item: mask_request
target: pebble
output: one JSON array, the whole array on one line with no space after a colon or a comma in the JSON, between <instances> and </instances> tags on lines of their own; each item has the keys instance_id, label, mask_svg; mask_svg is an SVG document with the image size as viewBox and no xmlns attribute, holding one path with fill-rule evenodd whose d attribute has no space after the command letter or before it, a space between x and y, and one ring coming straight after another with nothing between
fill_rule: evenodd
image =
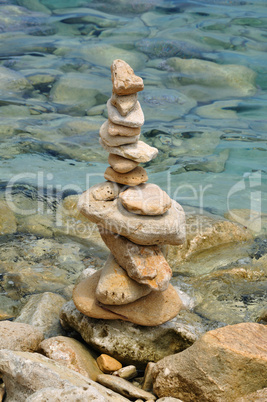
<instances>
[{"instance_id":1,"label":"pebble","mask_svg":"<svg viewBox=\"0 0 267 402\"><path fill-rule=\"evenodd\" d=\"M104 304L118 305L127 304L132 302L150 293L151 292L151 288L145 285L140 284L134 280L129 277L124 269L120 267L114 258L112 254L110 254L108 259L105 264L101 272L101 274L96 290L96 296L97 300Z\"/></svg>"},{"instance_id":2,"label":"pebble","mask_svg":"<svg viewBox=\"0 0 267 402\"><path fill-rule=\"evenodd\" d=\"M95 200L100 201L107 201L114 200L119 194L121 187L119 184L109 181L96 185L92 191L92 194Z\"/></svg>"},{"instance_id":3,"label":"pebble","mask_svg":"<svg viewBox=\"0 0 267 402\"><path fill-rule=\"evenodd\" d=\"M127 173L134 169L134 168L138 166L138 162L133 161L129 159L125 158L115 154L109 154L108 162L115 171L119 173Z\"/></svg>"},{"instance_id":4,"label":"pebble","mask_svg":"<svg viewBox=\"0 0 267 402\"><path fill-rule=\"evenodd\" d=\"M110 120L108 120L108 132L111 136L115 136L119 135L124 136L135 136L140 134L141 132L141 127L133 128L135 127L128 127L116 124L115 124Z\"/></svg>"},{"instance_id":5,"label":"pebble","mask_svg":"<svg viewBox=\"0 0 267 402\"><path fill-rule=\"evenodd\" d=\"M137 101L133 109L126 116L122 116L119 112L116 107L113 106L110 99L109 99L107 103L108 116L111 121L116 124L119 125L136 128L137 127L141 127L144 123L144 116L140 103Z\"/></svg>"},{"instance_id":6,"label":"pebble","mask_svg":"<svg viewBox=\"0 0 267 402\"><path fill-rule=\"evenodd\" d=\"M155 363L151 362L149 362L146 367L144 375L144 380L142 385L142 389L146 391L151 391L153 388L153 376L152 374L153 368L155 365Z\"/></svg>"},{"instance_id":7,"label":"pebble","mask_svg":"<svg viewBox=\"0 0 267 402\"><path fill-rule=\"evenodd\" d=\"M110 356L106 354L101 354L96 360L100 370L104 373L108 374L113 372L122 368L122 364L117 360Z\"/></svg>"},{"instance_id":8,"label":"pebble","mask_svg":"<svg viewBox=\"0 0 267 402\"><path fill-rule=\"evenodd\" d=\"M110 153L116 154L123 157L127 158L139 163L144 163L149 161L153 159L157 156L158 152L158 149L150 146L144 142L140 140L133 144L124 145L116 147L112 147L105 145L101 139L100 138L100 143L103 147L106 150Z\"/></svg>"},{"instance_id":9,"label":"pebble","mask_svg":"<svg viewBox=\"0 0 267 402\"><path fill-rule=\"evenodd\" d=\"M145 184L140 184L140 185L126 190L119 194L119 198L123 205L128 211L136 214L145 215L161 215L165 213L171 206L172 201L168 194L155 184L149 183Z\"/></svg>"},{"instance_id":10,"label":"pebble","mask_svg":"<svg viewBox=\"0 0 267 402\"><path fill-rule=\"evenodd\" d=\"M128 95L120 96L114 93L113 93L111 98L111 102L114 107L116 107L119 112L122 116L126 116L129 112L133 110L137 101L137 93Z\"/></svg>"},{"instance_id":11,"label":"pebble","mask_svg":"<svg viewBox=\"0 0 267 402\"><path fill-rule=\"evenodd\" d=\"M125 173L120 173L115 171L112 167L108 167L105 172L103 177L107 180L125 185L131 186L135 186L145 182L149 179L146 172L144 168L140 166L135 167L132 171Z\"/></svg>"},{"instance_id":12,"label":"pebble","mask_svg":"<svg viewBox=\"0 0 267 402\"><path fill-rule=\"evenodd\" d=\"M118 59L113 61L111 68L111 77L113 84L113 92L119 95L127 95L135 93L143 90L144 86L142 78L135 75L133 70L125 61Z\"/></svg>"},{"instance_id":13,"label":"pebble","mask_svg":"<svg viewBox=\"0 0 267 402\"><path fill-rule=\"evenodd\" d=\"M136 367L134 365L130 365L128 366L122 367L122 368L114 372L113 371L113 375L117 376L124 379L129 380L135 378L138 374Z\"/></svg>"},{"instance_id":14,"label":"pebble","mask_svg":"<svg viewBox=\"0 0 267 402\"><path fill-rule=\"evenodd\" d=\"M108 119L101 127L99 132L100 136L100 137L105 144L109 146L119 146L121 145L133 143L138 141L140 137L140 135L132 136L111 136L108 132Z\"/></svg>"}]
</instances>

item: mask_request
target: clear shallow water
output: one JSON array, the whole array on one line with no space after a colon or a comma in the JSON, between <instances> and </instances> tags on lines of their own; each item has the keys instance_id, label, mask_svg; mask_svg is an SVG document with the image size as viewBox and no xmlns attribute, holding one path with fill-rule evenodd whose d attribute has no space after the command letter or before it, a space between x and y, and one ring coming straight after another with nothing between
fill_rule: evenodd
<instances>
[{"instance_id":1,"label":"clear shallow water","mask_svg":"<svg viewBox=\"0 0 267 402\"><path fill-rule=\"evenodd\" d=\"M108 155L98 144L98 130L107 117L106 102L111 94L110 66L113 59L120 58L128 62L144 80L145 90L138 96L146 118L141 139L159 148L159 157L145 165L150 181L158 184L182 204L197 207L223 216L229 209L250 209L267 214L267 78L267 9L265 1L225 0L196 1L140 0L74 1L0 0L0 186L3 195L6 186L11 187L22 183L21 192L33 191L34 186L43 195L43 188L49 194L57 195L81 192L90 186L103 180ZM34 285L25 291L5 288L4 297L11 303L32 292L50 289L58 291L69 282L64 271L59 271L63 283L57 288L53 274L38 287ZM83 249L77 263L77 273L87 267L88 254ZM40 241L26 237L18 240L23 243ZM64 255L63 241L54 248ZM13 272L8 265L3 272ZM50 234L41 226L45 237ZM25 272L32 272L26 263ZM36 282L45 276L41 273ZM41 266L46 266L46 256ZM76 279L76 273L70 282Z\"/></svg>"}]
</instances>

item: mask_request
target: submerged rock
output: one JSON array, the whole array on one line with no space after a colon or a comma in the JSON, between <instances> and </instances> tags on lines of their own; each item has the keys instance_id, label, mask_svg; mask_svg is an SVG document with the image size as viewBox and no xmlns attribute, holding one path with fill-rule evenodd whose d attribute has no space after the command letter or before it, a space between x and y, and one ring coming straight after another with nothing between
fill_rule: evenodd
<instances>
[{"instance_id":1,"label":"submerged rock","mask_svg":"<svg viewBox=\"0 0 267 402\"><path fill-rule=\"evenodd\" d=\"M4 201L0 200L0 235L7 234L11 234L16 232L17 230L17 224L15 215L9 207L8 204Z\"/></svg>"}]
</instances>

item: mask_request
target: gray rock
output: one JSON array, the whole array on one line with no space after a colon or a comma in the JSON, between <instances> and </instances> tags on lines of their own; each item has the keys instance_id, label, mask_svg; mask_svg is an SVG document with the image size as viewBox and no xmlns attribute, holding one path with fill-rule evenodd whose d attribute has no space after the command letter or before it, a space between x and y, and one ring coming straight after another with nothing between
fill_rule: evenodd
<instances>
[{"instance_id":1,"label":"gray rock","mask_svg":"<svg viewBox=\"0 0 267 402\"><path fill-rule=\"evenodd\" d=\"M71 386L66 386L62 389L56 388L47 387L49 388L44 388L36 392L26 399L27 402L45 402L49 401L58 402L86 402L90 401L101 402L108 402L108 400L102 395L92 386L77 387Z\"/></svg>"},{"instance_id":2,"label":"gray rock","mask_svg":"<svg viewBox=\"0 0 267 402\"><path fill-rule=\"evenodd\" d=\"M156 400L156 396L135 386L129 382L122 378L111 375L104 374L100 374L97 378L97 381L103 385L123 395L132 399L133 398L141 398L145 400Z\"/></svg>"},{"instance_id":3,"label":"gray rock","mask_svg":"<svg viewBox=\"0 0 267 402\"><path fill-rule=\"evenodd\" d=\"M112 105L116 107L119 112L122 116L126 116L129 112L133 110L137 100L137 95L136 93L128 95L120 96L115 93L113 93L111 99L111 101Z\"/></svg>"},{"instance_id":4,"label":"gray rock","mask_svg":"<svg viewBox=\"0 0 267 402\"><path fill-rule=\"evenodd\" d=\"M16 92L24 92L25 90L32 89L32 86L26 78L20 73L7 68L1 66L0 69L0 90Z\"/></svg>"},{"instance_id":5,"label":"gray rock","mask_svg":"<svg viewBox=\"0 0 267 402\"><path fill-rule=\"evenodd\" d=\"M0 349L5 349L23 351L27 351L32 352L37 350L40 343L43 339L43 333L33 326L24 323L20 323L7 321L0 321Z\"/></svg>"},{"instance_id":6,"label":"gray rock","mask_svg":"<svg viewBox=\"0 0 267 402\"><path fill-rule=\"evenodd\" d=\"M204 332L204 329L198 329L187 323L179 322L175 319L159 326L151 327L140 326L132 323L119 320L103 320L90 318L79 312L71 301L64 305L60 314L61 323L66 328L72 328L79 332L85 341L95 349L101 352L110 355L126 365L135 365L140 368L144 368L149 361L157 361L165 356L179 352L190 346L198 337L200 332Z\"/></svg>"},{"instance_id":7,"label":"gray rock","mask_svg":"<svg viewBox=\"0 0 267 402\"><path fill-rule=\"evenodd\" d=\"M62 307L66 300L61 296L57 294L49 292L44 293L31 296L29 300L26 304L22 309L19 316L14 320L19 323L26 323L32 325L37 328L43 333L45 338L64 334L60 325L59 318L59 313Z\"/></svg>"},{"instance_id":8,"label":"gray rock","mask_svg":"<svg viewBox=\"0 0 267 402\"><path fill-rule=\"evenodd\" d=\"M6 391L7 395L6 402L24 401L37 391L47 387L56 388L62 388L66 386L73 386L86 388L90 387L92 391L99 395L100 400L116 402L125 402L128 400L109 390L107 390L102 386L74 371L48 358L36 353L22 352L16 351L0 350L0 370L3 376L3 380L6 386Z\"/></svg>"}]
</instances>

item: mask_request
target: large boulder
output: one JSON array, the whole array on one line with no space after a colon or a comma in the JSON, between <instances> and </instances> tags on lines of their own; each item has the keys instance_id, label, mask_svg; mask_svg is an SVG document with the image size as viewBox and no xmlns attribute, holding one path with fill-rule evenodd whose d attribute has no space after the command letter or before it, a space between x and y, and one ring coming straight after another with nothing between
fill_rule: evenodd
<instances>
[{"instance_id":1,"label":"large boulder","mask_svg":"<svg viewBox=\"0 0 267 402\"><path fill-rule=\"evenodd\" d=\"M223 327L206 333L190 347L181 353L166 357L157 363L153 369L154 382L153 387L154 392L160 397L169 396L180 398L185 402L194 400L209 401L232 401L266 386L267 370L267 329L264 325L253 323L242 323L236 325Z\"/></svg>"},{"instance_id":2,"label":"large boulder","mask_svg":"<svg viewBox=\"0 0 267 402\"><path fill-rule=\"evenodd\" d=\"M43 333L33 326L26 324L7 321L2 321L0 324L0 349L18 350L23 351L27 351L32 352L37 350L40 343L43 339Z\"/></svg>"}]
</instances>

